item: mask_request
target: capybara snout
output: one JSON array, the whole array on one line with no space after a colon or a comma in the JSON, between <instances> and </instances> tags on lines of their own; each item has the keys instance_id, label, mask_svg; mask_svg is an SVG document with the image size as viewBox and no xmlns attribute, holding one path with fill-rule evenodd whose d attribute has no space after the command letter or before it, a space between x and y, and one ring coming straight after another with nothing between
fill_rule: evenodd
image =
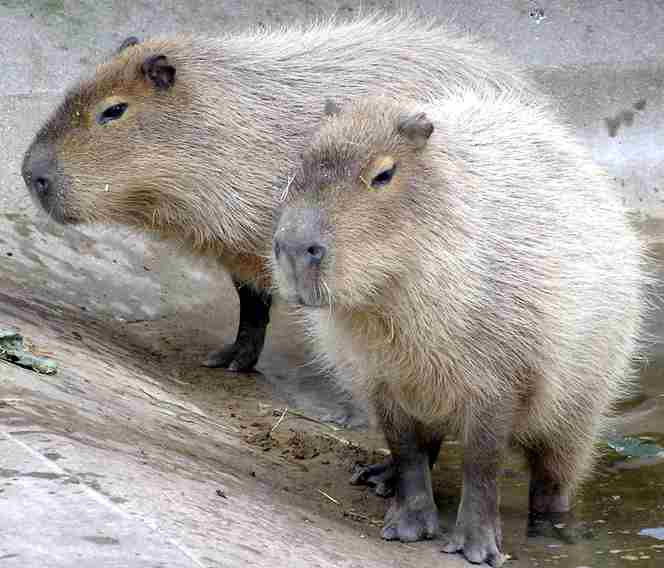
<instances>
[{"instance_id":1,"label":"capybara snout","mask_svg":"<svg viewBox=\"0 0 664 568\"><path fill-rule=\"evenodd\" d=\"M320 277L322 264L327 261L328 241L323 234L320 209L311 207L290 209L284 212L276 231L273 243L273 256L274 262L280 265L284 280L283 286L288 291L286 295L294 302L304 305L319 305L325 300L321 290L324 285Z\"/></svg>"},{"instance_id":2,"label":"capybara snout","mask_svg":"<svg viewBox=\"0 0 664 568\"><path fill-rule=\"evenodd\" d=\"M65 179L59 166L56 154L51 144L38 137L25 154L22 164L21 173L25 183L33 199L56 221L61 223L65 223L65 211L63 205L63 197L65 190Z\"/></svg>"}]
</instances>

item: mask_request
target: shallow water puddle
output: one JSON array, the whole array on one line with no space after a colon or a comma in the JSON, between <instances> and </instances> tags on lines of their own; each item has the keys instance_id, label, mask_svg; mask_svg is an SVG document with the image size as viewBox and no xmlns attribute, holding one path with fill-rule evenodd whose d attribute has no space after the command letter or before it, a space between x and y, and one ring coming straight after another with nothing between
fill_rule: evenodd
<instances>
[{"instance_id":1,"label":"shallow water puddle","mask_svg":"<svg viewBox=\"0 0 664 568\"><path fill-rule=\"evenodd\" d=\"M642 529L639 533L640 536L648 536L660 540L664 540L664 527L657 527L659 528L654 528Z\"/></svg>"}]
</instances>

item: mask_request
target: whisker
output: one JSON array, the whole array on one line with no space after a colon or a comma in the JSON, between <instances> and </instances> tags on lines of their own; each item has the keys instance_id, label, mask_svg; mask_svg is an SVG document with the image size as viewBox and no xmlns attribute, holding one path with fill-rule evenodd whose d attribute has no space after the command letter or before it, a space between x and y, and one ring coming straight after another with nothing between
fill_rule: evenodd
<instances>
[{"instance_id":1,"label":"whisker","mask_svg":"<svg viewBox=\"0 0 664 568\"><path fill-rule=\"evenodd\" d=\"M286 187L285 188L280 196L279 201L282 202L285 200L288 195L290 187L296 176L296 174L291 175L293 176L289 176Z\"/></svg>"},{"instance_id":2,"label":"whisker","mask_svg":"<svg viewBox=\"0 0 664 568\"><path fill-rule=\"evenodd\" d=\"M324 288L327 299L329 317L332 318L333 312L333 300L331 292L328 285L327 284L324 279L321 278L321 283Z\"/></svg>"}]
</instances>

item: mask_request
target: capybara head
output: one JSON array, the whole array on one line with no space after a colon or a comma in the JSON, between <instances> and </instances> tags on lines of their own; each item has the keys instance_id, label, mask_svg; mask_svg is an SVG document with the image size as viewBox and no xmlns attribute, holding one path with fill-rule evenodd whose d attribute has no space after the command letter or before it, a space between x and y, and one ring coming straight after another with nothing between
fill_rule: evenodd
<instances>
[{"instance_id":1,"label":"capybara head","mask_svg":"<svg viewBox=\"0 0 664 568\"><path fill-rule=\"evenodd\" d=\"M330 102L326 107L327 118L303 156L303 161L288 189L273 240L272 261L279 290L289 301L310 307L329 304L370 305L384 287L406 270L409 262L410 235L418 222L419 197L414 190L418 179L425 180L433 174L427 164L428 143L435 127L427 115L413 106L382 98L362 99L342 111Z\"/></svg>"},{"instance_id":2,"label":"capybara head","mask_svg":"<svg viewBox=\"0 0 664 568\"><path fill-rule=\"evenodd\" d=\"M168 224L184 194L175 190L174 186L183 186L195 173L178 159L183 149L189 149L196 132L195 115L183 120L191 94L185 81L179 81L177 55L167 41L141 44L133 37L127 39L109 61L99 66L92 77L81 81L68 91L63 101L37 134L23 159L22 175L33 197L54 219L62 223L109 222L144 227ZM168 144L176 136L180 144Z\"/></svg>"}]
</instances>

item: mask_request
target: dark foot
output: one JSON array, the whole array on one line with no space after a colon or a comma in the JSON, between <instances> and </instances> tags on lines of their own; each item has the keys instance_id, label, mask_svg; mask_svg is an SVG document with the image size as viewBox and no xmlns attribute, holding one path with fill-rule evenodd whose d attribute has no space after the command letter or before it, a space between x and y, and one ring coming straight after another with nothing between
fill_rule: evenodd
<instances>
[{"instance_id":1,"label":"dark foot","mask_svg":"<svg viewBox=\"0 0 664 568\"><path fill-rule=\"evenodd\" d=\"M446 553L453 553L462 552L466 559L471 563L480 564L484 562L493 567L500 567L505 561L505 557L500 550L500 533L495 527L490 524L486 524L483 526L467 524L457 522L454 532L446 545L441 549Z\"/></svg>"},{"instance_id":2,"label":"dark foot","mask_svg":"<svg viewBox=\"0 0 664 568\"><path fill-rule=\"evenodd\" d=\"M355 466L351 480L351 484L356 485L364 485L373 487L376 495L383 497L392 497L395 493L395 487L397 472L392 457L386 459L383 463L365 466L359 463Z\"/></svg>"},{"instance_id":3,"label":"dark foot","mask_svg":"<svg viewBox=\"0 0 664 568\"><path fill-rule=\"evenodd\" d=\"M241 372L249 372L253 371L263 349L271 304L271 296L257 291L251 286L233 281L238 293L240 304L240 318L236 340L234 344L220 350L210 353L201 365L211 368L224 368L230 371Z\"/></svg>"},{"instance_id":4,"label":"dark foot","mask_svg":"<svg viewBox=\"0 0 664 568\"><path fill-rule=\"evenodd\" d=\"M224 368L229 371L240 372L251 372L255 370L254 368L260 354L260 350L257 351L253 345L239 344L236 343L223 349L211 352L208 356L202 363L203 366L210 368Z\"/></svg>"},{"instance_id":5,"label":"dark foot","mask_svg":"<svg viewBox=\"0 0 664 568\"><path fill-rule=\"evenodd\" d=\"M437 509L432 499L426 495L419 495L409 498L406 503L400 504L396 499L386 514L381 537L386 540L399 540L403 542L411 542L426 539L433 539L439 534L439 519Z\"/></svg>"},{"instance_id":6,"label":"dark foot","mask_svg":"<svg viewBox=\"0 0 664 568\"><path fill-rule=\"evenodd\" d=\"M557 463L554 459L545 460L547 453L537 454L533 452L530 456L532 472L529 490L529 502L528 537L532 538L541 537L549 537L568 544L572 544L585 540L593 538L593 529L584 523L577 520L571 510L570 488L563 483L555 480L556 468L549 466L549 462Z\"/></svg>"},{"instance_id":7,"label":"dark foot","mask_svg":"<svg viewBox=\"0 0 664 568\"><path fill-rule=\"evenodd\" d=\"M566 544L575 544L584 540L590 540L594 538L594 533L592 527L585 523L578 520L571 512L563 513L544 513L530 512L528 520L528 527L527 534L529 538L547 537L552 538Z\"/></svg>"},{"instance_id":8,"label":"dark foot","mask_svg":"<svg viewBox=\"0 0 664 568\"><path fill-rule=\"evenodd\" d=\"M569 492L562 484L552 481L540 479L534 472L529 485L529 510L533 513L542 514L557 513L561 514L571 511L571 502L569 496Z\"/></svg>"}]
</instances>

